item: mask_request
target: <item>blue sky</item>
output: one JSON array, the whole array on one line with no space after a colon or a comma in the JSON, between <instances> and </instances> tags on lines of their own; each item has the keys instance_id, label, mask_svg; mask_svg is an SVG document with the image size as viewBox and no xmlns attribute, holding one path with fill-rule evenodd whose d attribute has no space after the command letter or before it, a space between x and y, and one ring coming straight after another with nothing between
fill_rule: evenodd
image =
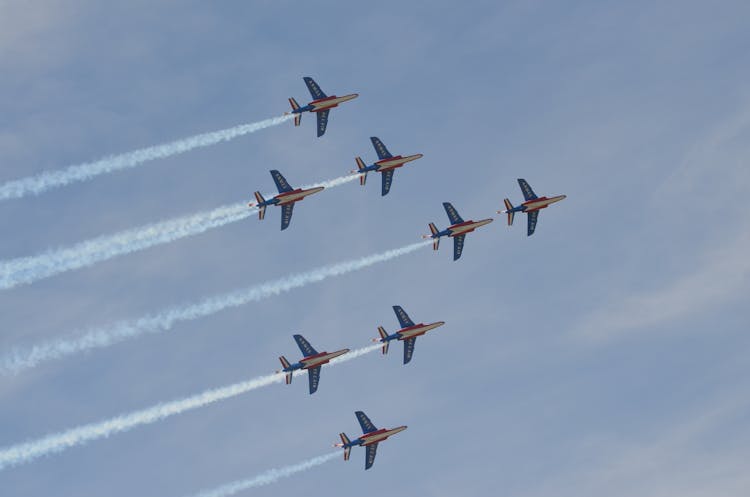
<instances>
[{"instance_id":1,"label":"blue sky","mask_svg":"<svg viewBox=\"0 0 750 497\"><path fill-rule=\"evenodd\" d=\"M334 2L131 2L121 5L50 1L0 6L0 182L282 113L288 97L309 98L300 77L312 75L328 93L360 92L360 98L333 112L326 136L318 140L309 115L299 129L286 125L84 183L0 205L0 259L19 257L117 231L242 200L272 187L268 169L280 169L294 185L340 176L354 167L354 156L375 159L368 137L379 136L394 153L426 155L397 173L389 196L381 199L376 176L363 188L350 183L299 204L290 230L278 232L278 211L170 244L2 292L2 351L314 267L411 243L433 222L448 224L440 202L451 201L466 219L489 217L507 196L516 204L522 196L514 179L524 176L539 194L567 194L566 200L541 213L536 235L527 239L523 217L510 229L501 218L468 238L462 260L452 263L449 244L371 268L93 353L46 364L15 377L0 378L0 447L273 371L279 355L297 356L291 335L300 332L321 349L364 346L382 323L390 332L398 325L390 306L401 304L415 321L445 320L447 325L418 341L413 363L402 367L399 348L384 358L376 353L324 372L319 392L309 397L302 376L289 387L278 385L0 473L0 494L28 496L185 495L326 452L340 431L358 432L353 410L364 409L378 426L409 425L409 429L380 446L375 468L363 472L363 451L247 494L266 495L314 490L372 495L458 495L481 491L520 496L601 495L741 495L749 487L750 431L747 298L750 287L750 211L744 198L750 186L750 101L746 2L476 2L466 5L436 2L357 4Z\"/></svg>"}]
</instances>

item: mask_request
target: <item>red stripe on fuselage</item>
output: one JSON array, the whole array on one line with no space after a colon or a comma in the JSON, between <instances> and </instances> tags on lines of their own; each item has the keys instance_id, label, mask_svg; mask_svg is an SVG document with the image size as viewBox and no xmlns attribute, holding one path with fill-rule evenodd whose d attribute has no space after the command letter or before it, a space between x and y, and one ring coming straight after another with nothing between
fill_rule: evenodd
<instances>
[{"instance_id":1,"label":"red stripe on fuselage","mask_svg":"<svg viewBox=\"0 0 750 497\"><path fill-rule=\"evenodd\" d=\"M334 95L326 98L312 101L309 105L313 105L317 107L310 112L319 112L337 107L339 104L338 102L330 105L326 105L326 101L327 102L338 98L340 98ZM320 105L320 107L317 106Z\"/></svg>"},{"instance_id":2,"label":"red stripe on fuselage","mask_svg":"<svg viewBox=\"0 0 750 497\"><path fill-rule=\"evenodd\" d=\"M377 437L390 430L383 428L380 429L373 432L362 435L360 438L364 442L360 445L366 445L384 440L386 438L380 438L375 441L369 441L370 438Z\"/></svg>"},{"instance_id":3,"label":"red stripe on fuselage","mask_svg":"<svg viewBox=\"0 0 750 497\"><path fill-rule=\"evenodd\" d=\"M279 194L274 197L277 199L281 199L288 196L300 193L304 190L300 189L296 189L288 192L284 192Z\"/></svg>"},{"instance_id":4,"label":"red stripe on fuselage","mask_svg":"<svg viewBox=\"0 0 750 497\"><path fill-rule=\"evenodd\" d=\"M537 207L526 208L525 212L529 212L543 209L548 207L551 203L549 198L545 197L540 197L523 203L522 205L528 207L538 203L542 204Z\"/></svg>"},{"instance_id":5,"label":"red stripe on fuselage","mask_svg":"<svg viewBox=\"0 0 750 497\"><path fill-rule=\"evenodd\" d=\"M323 361L316 361L314 360L325 356L329 354L328 352L322 352L317 354L303 358L301 361L304 365L302 369L308 369L311 367L315 367L319 366L323 364L327 364L331 359L331 357ZM312 364L304 364L308 362L312 362Z\"/></svg>"},{"instance_id":6,"label":"red stripe on fuselage","mask_svg":"<svg viewBox=\"0 0 750 497\"><path fill-rule=\"evenodd\" d=\"M403 328L395 333L399 334L403 334L407 333L412 330L418 329L422 327L426 327L425 323L421 323L410 327L404 328ZM411 335L411 337L421 336L429 330L425 330L421 332L422 333ZM403 338L399 337L399 341Z\"/></svg>"},{"instance_id":7,"label":"red stripe on fuselage","mask_svg":"<svg viewBox=\"0 0 750 497\"><path fill-rule=\"evenodd\" d=\"M407 161L395 162L394 164L382 165L390 162L397 161L400 159L403 159L403 157L399 155L400 156L395 156L377 161L375 165L379 166L378 170L381 171L398 168L403 166Z\"/></svg>"},{"instance_id":8,"label":"red stripe on fuselage","mask_svg":"<svg viewBox=\"0 0 750 497\"><path fill-rule=\"evenodd\" d=\"M453 225L448 228L450 230L454 230L457 228L463 227L475 223L475 221L471 220L469 221L465 221L465 222ZM475 226L474 228L458 233L461 235L472 232L477 228ZM452 232L449 236L451 237L455 235Z\"/></svg>"}]
</instances>

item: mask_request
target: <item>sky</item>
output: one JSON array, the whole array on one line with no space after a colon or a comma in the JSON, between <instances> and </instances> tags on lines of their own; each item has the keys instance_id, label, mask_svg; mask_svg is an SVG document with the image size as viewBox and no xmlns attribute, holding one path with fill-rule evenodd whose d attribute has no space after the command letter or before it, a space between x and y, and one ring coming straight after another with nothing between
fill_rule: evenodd
<instances>
[{"instance_id":1,"label":"sky","mask_svg":"<svg viewBox=\"0 0 750 497\"><path fill-rule=\"evenodd\" d=\"M253 192L273 189L269 169L279 169L293 186L334 178L355 167L354 157L376 160L368 137L379 136L394 154L425 154L396 173L390 195L381 198L378 176L322 192L297 205L291 227L280 233L278 209L195 236L0 292L0 353L281 277L417 242L429 224L448 225L441 203L450 200L466 220L495 216L495 222L468 236L462 259L453 263L449 240L385 263L98 350L53 361L0 380L0 448L273 372L280 356L300 357L291 335L301 332L318 350L367 347L380 324L392 333L399 326L390 306L401 305L416 322L446 321L446 325L417 340L413 362L401 365L401 344L323 371L319 392L310 396L303 376L123 433L0 471L0 494L11 496L185 496L330 452L339 432L360 433L353 411L364 410L378 427L410 426L379 446L375 467L364 472L364 450L354 447L349 463L340 458L241 495L275 495L302 492L448 496L476 492L533 497L745 495L750 485L750 382L747 302L750 288L750 208L744 197L750 187L750 43L748 2L475 1L460 6L452 2L146 2L45 1L0 3L0 183L180 138L274 117L288 110L287 97L310 100L301 78L312 75L328 94L361 94L331 113L327 134L316 139L313 117L304 115L300 129L287 124L45 193L0 203L0 261L23 257L145 224L250 200ZM527 238L524 215L510 228L495 211L522 198L515 179L524 177L539 195L568 195L540 214L536 234Z\"/></svg>"}]
</instances>

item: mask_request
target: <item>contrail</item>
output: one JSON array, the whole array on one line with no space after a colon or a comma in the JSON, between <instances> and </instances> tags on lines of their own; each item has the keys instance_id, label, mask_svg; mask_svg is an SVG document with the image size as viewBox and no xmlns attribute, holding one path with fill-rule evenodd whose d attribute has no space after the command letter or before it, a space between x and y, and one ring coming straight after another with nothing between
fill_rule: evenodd
<instances>
[{"instance_id":1,"label":"contrail","mask_svg":"<svg viewBox=\"0 0 750 497\"><path fill-rule=\"evenodd\" d=\"M284 115L253 123L244 124L221 130L197 135L188 138L107 157L96 161L69 166L59 170L43 172L29 177L10 181L0 185L0 200L4 200L23 197L29 194L39 194L51 189L77 182L89 180L99 175L137 166L145 162L187 152L193 149L212 145L283 123L288 120L293 118L293 115Z\"/></svg>"},{"instance_id":2,"label":"contrail","mask_svg":"<svg viewBox=\"0 0 750 497\"><path fill-rule=\"evenodd\" d=\"M0 449L0 470L36 459L42 456L60 452L66 449L132 429L141 425L150 424L181 413L234 397L259 388L283 381L285 373L276 373L237 383L227 386L205 391L199 394L174 401L158 404L149 408L122 415L103 421L80 426L35 440ZM380 344L354 350L331 361L327 366L349 361L378 349Z\"/></svg>"},{"instance_id":3,"label":"contrail","mask_svg":"<svg viewBox=\"0 0 750 497\"><path fill-rule=\"evenodd\" d=\"M32 256L0 261L0 289L8 289L22 284L26 284L69 271L89 266L119 256L146 249L160 244L169 243L185 237L196 235L212 229L245 219L255 213L258 209L249 208L245 202L218 207L212 210L151 224L109 235L102 236L79 243L70 247L51 250ZM329 189L355 180L359 175L346 175L302 188L321 186Z\"/></svg>"},{"instance_id":4,"label":"contrail","mask_svg":"<svg viewBox=\"0 0 750 497\"><path fill-rule=\"evenodd\" d=\"M35 366L43 362L94 349L108 347L121 341L148 333L159 333L171 330L174 324L211 315L225 309L255 302L333 277L342 275L405 255L431 244L431 239L380 253L322 267L306 272L289 275L285 277L216 296L206 298L199 302L170 308L156 314L144 316L138 319L121 321L102 328L95 328L73 337L52 340L24 349L12 350L0 359L0 370L3 374L16 373Z\"/></svg>"},{"instance_id":5,"label":"contrail","mask_svg":"<svg viewBox=\"0 0 750 497\"><path fill-rule=\"evenodd\" d=\"M191 497L227 497L244 490L270 484L275 482L280 479L289 477L295 474L323 464L341 455L337 452L324 455L312 458L298 464L272 469L251 478L237 481L229 483L211 490L203 491Z\"/></svg>"}]
</instances>

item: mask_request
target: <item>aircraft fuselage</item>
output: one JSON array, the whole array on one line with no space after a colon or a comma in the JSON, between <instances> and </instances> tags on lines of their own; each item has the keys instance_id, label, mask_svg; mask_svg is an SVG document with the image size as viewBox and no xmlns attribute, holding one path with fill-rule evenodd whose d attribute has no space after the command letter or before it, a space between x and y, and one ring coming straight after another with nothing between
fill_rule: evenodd
<instances>
[{"instance_id":1,"label":"aircraft fuselage","mask_svg":"<svg viewBox=\"0 0 750 497\"><path fill-rule=\"evenodd\" d=\"M343 349L331 353L323 352L303 358L297 363L293 364L288 368L284 369L285 372L301 369L308 369L324 365L331 360L348 352L351 349Z\"/></svg>"},{"instance_id":2,"label":"aircraft fuselage","mask_svg":"<svg viewBox=\"0 0 750 497\"><path fill-rule=\"evenodd\" d=\"M280 206L296 202L302 200L306 197L315 193L322 191L325 187L314 187L316 188L304 189L297 189L279 194L274 197L275 204Z\"/></svg>"},{"instance_id":3,"label":"aircraft fuselage","mask_svg":"<svg viewBox=\"0 0 750 497\"><path fill-rule=\"evenodd\" d=\"M545 208L554 203L562 200L566 198L566 195L559 195L551 198L545 197L539 197L539 198L527 201L522 204L518 206L518 210L522 212L530 212L539 210Z\"/></svg>"},{"instance_id":4,"label":"aircraft fuselage","mask_svg":"<svg viewBox=\"0 0 750 497\"><path fill-rule=\"evenodd\" d=\"M395 332L395 334L399 340L404 340L415 337L420 336L431 330L441 326L446 323L442 321L428 324L421 323L414 326L408 327Z\"/></svg>"},{"instance_id":5,"label":"aircraft fuselage","mask_svg":"<svg viewBox=\"0 0 750 497\"><path fill-rule=\"evenodd\" d=\"M365 434L358 438L354 443L362 446L366 446L381 442L385 440L391 436L400 432L408 428L406 426L402 426L391 429L380 429L370 433Z\"/></svg>"},{"instance_id":6,"label":"aircraft fuselage","mask_svg":"<svg viewBox=\"0 0 750 497\"><path fill-rule=\"evenodd\" d=\"M490 223L494 220L492 218L482 219L484 220L474 221L472 220L450 226L445 230L445 234L450 237L453 237L469 233L482 226Z\"/></svg>"},{"instance_id":7,"label":"aircraft fuselage","mask_svg":"<svg viewBox=\"0 0 750 497\"><path fill-rule=\"evenodd\" d=\"M423 157L423 154L416 154L410 156L402 157L400 155L384 159L383 159L372 164L372 170L380 172L401 167L407 163L421 158Z\"/></svg>"},{"instance_id":8,"label":"aircraft fuselage","mask_svg":"<svg viewBox=\"0 0 750 497\"><path fill-rule=\"evenodd\" d=\"M359 96L357 94L349 94L341 97L333 96L327 97L323 99L315 100L303 107L292 110L292 114L306 112L319 112L336 107L341 103L351 100Z\"/></svg>"}]
</instances>

